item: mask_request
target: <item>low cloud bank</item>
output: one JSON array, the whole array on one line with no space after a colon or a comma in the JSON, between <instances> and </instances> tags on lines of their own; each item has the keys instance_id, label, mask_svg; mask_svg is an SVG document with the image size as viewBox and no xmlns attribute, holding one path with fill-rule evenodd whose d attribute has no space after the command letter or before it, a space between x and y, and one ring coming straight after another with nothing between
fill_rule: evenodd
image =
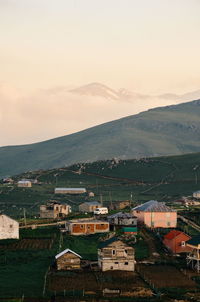
<instances>
[{"instance_id":1,"label":"low cloud bank","mask_svg":"<svg viewBox=\"0 0 200 302\"><path fill-rule=\"evenodd\" d=\"M0 146L31 143L69 134L106 122L137 113L155 107L168 105L177 102L156 97L150 97L144 98L136 97L130 100L114 100L101 97L80 95L71 93L64 88L56 88L49 90L40 90L31 95L25 97L15 92L11 93L10 89L5 90L0 87L0 126L1 130L0 141Z\"/></svg>"}]
</instances>

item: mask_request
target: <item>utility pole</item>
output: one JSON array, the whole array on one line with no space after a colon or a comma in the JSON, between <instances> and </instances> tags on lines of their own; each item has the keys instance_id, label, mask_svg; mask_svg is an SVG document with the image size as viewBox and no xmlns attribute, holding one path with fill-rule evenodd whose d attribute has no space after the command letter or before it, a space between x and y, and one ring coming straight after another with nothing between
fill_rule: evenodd
<instances>
[{"instance_id":1,"label":"utility pole","mask_svg":"<svg viewBox=\"0 0 200 302\"><path fill-rule=\"evenodd\" d=\"M113 209L112 198L111 192L109 192L110 202L110 208Z\"/></svg>"},{"instance_id":2,"label":"utility pole","mask_svg":"<svg viewBox=\"0 0 200 302\"><path fill-rule=\"evenodd\" d=\"M26 227L26 210L27 209L23 208L24 220L24 224Z\"/></svg>"},{"instance_id":3,"label":"utility pole","mask_svg":"<svg viewBox=\"0 0 200 302\"><path fill-rule=\"evenodd\" d=\"M132 208L133 196L132 192L131 191L130 198L130 205Z\"/></svg>"},{"instance_id":4,"label":"utility pole","mask_svg":"<svg viewBox=\"0 0 200 302\"><path fill-rule=\"evenodd\" d=\"M103 205L103 201L102 194L100 194L100 201L102 207Z\"/></svg>"}]
</instances>

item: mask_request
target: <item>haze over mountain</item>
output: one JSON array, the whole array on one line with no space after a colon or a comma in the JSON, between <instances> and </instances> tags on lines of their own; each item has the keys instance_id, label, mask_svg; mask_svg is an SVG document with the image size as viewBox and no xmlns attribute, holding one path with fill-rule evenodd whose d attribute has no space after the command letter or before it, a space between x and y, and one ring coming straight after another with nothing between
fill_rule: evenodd
<instances>
[{"instance_id":1,"label":"haze over mountain","mask_svg":"<svg viewBox=\"0 0 200 302\"><path fill-rule=\"evenodd\" d=\"M12 175L18 173L29 170L44 169L69 165L76 162L85 162L116 157L125 159L132 158L139 158L148 156L171 155L182 154L200 151L200 122L199 118L200 112L200 100L190 102L177 105L156 108L134 115L93 127L80 132L35 144L5 147L0 148L0 176Z\"/></svg>"},{"instance_id":2,"label":"haze over mountain","mask_svg":"<svg viewBox=\"0 0 200 302\"><path fill-rule=\"evenodd\" d=\"M187 98L176 95L170 94L159 96L142 93L133 90L127 90L126 88L114 89L101 83L96 82L85 85L76 87L71 85L52 87L35 91L24 96L22 91L11 86L5 83L0 83L0 128L3 129L0 138L0 146L25 144L43 141L52 138L77 132L90 127L144 111L151 108L179 103ZM200 93L195 92L195 99L200 98Z\"/></svg>"}]
</instances>

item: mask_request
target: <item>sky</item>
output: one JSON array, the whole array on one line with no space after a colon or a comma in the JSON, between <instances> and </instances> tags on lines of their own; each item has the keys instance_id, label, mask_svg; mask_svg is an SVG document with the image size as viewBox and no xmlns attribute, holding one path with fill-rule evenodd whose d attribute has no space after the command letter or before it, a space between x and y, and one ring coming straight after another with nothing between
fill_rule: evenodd
<instances>
[{"instance_id":1,"label":"sky","mask_svg":"<svg viewBox=\"0 0 200 302\"><path fill-rule=\"evenodd\" d=\"M3 135L0 135L0 145L25 144L75 132L85 128L123 116L132 114L159 105L158 99L149 99L146 106L139 106L140 101L129 104L108 102L104 99L81 96L74 96L64 93L60 87L68 88L81 86L93 82L100 82L114 89L125 88L134 92L151 95L166 93L175 93L179 94L200 89L200 62L199 58L200 46L199 30L200 26L200 0L62 0L0 0L0 126L4 128Z\"/></svg>"}]
</instances>

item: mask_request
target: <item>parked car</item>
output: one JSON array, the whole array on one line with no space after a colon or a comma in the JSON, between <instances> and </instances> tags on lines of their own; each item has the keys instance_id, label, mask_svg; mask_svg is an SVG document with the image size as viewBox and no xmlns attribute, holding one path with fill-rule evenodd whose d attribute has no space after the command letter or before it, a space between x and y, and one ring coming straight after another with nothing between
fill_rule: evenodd
<instances>
[{"instance_id":1,"label":"parked car","mask_svg":"<svg viewBox=\"0 0 200 302\"><path fill-rule=\"evenodd\" d=\"M108 208L106 207L100 207L102 208L97 208L94 210L94 214L97 215L108 214Z\"/></svg>"}]
</instances>

